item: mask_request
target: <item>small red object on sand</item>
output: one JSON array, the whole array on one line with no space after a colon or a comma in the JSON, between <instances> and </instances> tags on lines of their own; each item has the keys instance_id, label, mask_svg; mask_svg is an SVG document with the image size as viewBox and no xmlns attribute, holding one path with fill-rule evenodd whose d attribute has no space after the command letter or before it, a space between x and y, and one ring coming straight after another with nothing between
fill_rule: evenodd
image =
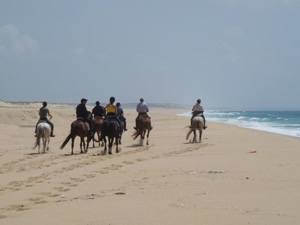
<instances>
[{"instance_id":1,"label":"small red object on sand","mask_svg":"<svg viewBox=\"0 0 300 225\"><path fill-rule=\"evenodd\" d=\"M250 153L257 153L257 151L249 151L251 152L247 152Z\"/></svg>"}]
</instances>

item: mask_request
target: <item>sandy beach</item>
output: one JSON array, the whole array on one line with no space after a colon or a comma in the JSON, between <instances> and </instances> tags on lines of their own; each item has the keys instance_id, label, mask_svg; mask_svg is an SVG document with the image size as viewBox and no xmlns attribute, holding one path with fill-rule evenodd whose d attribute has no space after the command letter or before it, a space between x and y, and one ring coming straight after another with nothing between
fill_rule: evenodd
<instances>
[{"instance_id":1,"label":"sandy beach","mask_svg":"<svg viewBox=\"0 0 300 225\"><path fill-rule=\"evenodd\" d=\"M175 115L181 111L170 109L149 109L154 129L150 132L149 145L139 146L139 140L132 140L133 129L136 113L133 108L124 110L128 125L128 131L124 133L118 154L113 146L113 155L102 155L103 147L91 143L88 153L80 155L79 138L75 140L74 155L70 155L71 151L70 142L62 151L58 148L69 133L71 122L75 120L75 105L49 104L55 127L55 137L50 140L50 151L45 154L37 154L37 149L32 150L35 141L34 134L34 127L38 119L39 103L14 103L0 102L0 225L51 225L55 224L76 225L129 225L153 224L172 225L176 224L235 225L251 224L256 225L296 225L300 224L300 173L300 139L211 122L207 122L208 128L204 131L202 143L191 143L185 139L190 118ZM89 111L93 108L88 106Z\"/></svg>"}]
</instances>

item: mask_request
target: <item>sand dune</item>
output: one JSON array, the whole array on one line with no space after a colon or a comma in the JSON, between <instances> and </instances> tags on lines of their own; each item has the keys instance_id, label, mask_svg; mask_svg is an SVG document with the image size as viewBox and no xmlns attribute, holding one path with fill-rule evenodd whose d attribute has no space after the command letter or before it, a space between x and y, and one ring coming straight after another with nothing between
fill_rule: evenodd
<instances>
[{"instance_id":1,"label":"sand dune","mask_svg":"<svg viewBox=\"0 0 300 225\"><path fill-rule=\"evenodd\" d=\"M299 224L300 220L299 214L300 204L299 191L300 185L299 165L300 143L299 139L209 122L201 143L192 144L185 140L189 118L175 116L177 111L170 109L150 109L154 130L150 133L149 146L139 146L139 140L133 141L131 136L136 115L134 109L125 109L129 130L124 134L120 153L116 154L114 146L112 155L102 155L103 147L90 147L87 154L79 154L79 138L75 142L74 155L70 156L71 148L69 143L62 151L59 147L69 132L71 122L75 119L75 105L49 104L49 108L53 116L56 137L51 139L49 152L45 154L37 154L37 150L31 150L34 143L34 126L36 122L40 103L16 104L0 102L0 225L35 224L90 224L140 224L229 224L273 224Z\"/></svg>"}]
</instances>

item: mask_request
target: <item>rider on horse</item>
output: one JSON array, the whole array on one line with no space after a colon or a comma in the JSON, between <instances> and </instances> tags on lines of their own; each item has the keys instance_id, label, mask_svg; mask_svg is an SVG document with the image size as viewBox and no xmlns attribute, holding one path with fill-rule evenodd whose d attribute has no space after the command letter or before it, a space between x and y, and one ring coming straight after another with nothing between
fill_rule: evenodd
<instances>
[{"instance_id":1,"label":"rider on horse","mask_svg":"<svg viewBox=\"0 0 300 225\"><path fill-rule=\"evenodd\" d=\"M148 117L150 118L147 113L148 111L149 113L149 111L148 107L146 103L144 103L144 99L142 98L140 98L140 102L138 105L137 103L136 110L138 113L138 115L136 119L136 126L133 128L136 130L138 130L139 127L138 124L139 126L138 122L139 118L143 116Z\"/></svg>"},{"instance_id":2,"label":"rider on horse","mask_svg":"<svg viewBox=\"0 0 300 225\"><path fill-rule=\"evenodd\" d=\"M120 128L120 133L122 130L122 125L120 120L118 116L117 115L117 106L113 104L115 102L115 98L113 97L111 97L109 101L110 103L105 106L107 114L105 118L105 119L109 118L113 118L116 119L119 124Z\"/></svg>"},{"instance_id":3,"label":"rider on horse","mask_svg":"<svg viewBox=\"0 0 300 225\"><path fill-rule=\"evenodd\" d=\"M197 103L193 106L192 110L192 114L191 123L192 125L192 121L195 116L199 115L203 118L204 122L203 130L204 129L208 128L207 127L206 124L206 120L203 113L204 113L204 110L200 99L197 99Z\"/></svg>"},{"instance_id":4,"label":"rider on horse","mask_svg":"<svg viewBox=\"0 0 300 225\"><path fill-rule=\"evenodd\" d=\"M39 113L40 118L36 125L35 129L35 133L37 133L37 125L42 121L44 121L48 123L51 127L51 135L49 136L54 137L56 137L53 134L54 127L53 123L48 120L48 114L51 120L52 119L52 115L50 113L49 109L47 107L47 103L45 100L43 103L43 107L40 108Z\"/></svg>"},{"instance_id":5,"label":"rider on horse","mask_svg":"<svg viewBox=\"0 0 300 225\"><path fill-rule=\"evenodd\" d=\"M106 115L106 112L104 107L100 105L100 102L98 101L96 101L96 106L93 108L92 113L94 116L95 117L101 117L101 118Z\"/></svg>"},{"instance_id":6,"label":"rider on horse","mask_svg":"<svg viewBox=\"0 0 300 225\"><path fill-rule=\"evenodd\" d=\"M89 132L93 131L92 130L92 121L88 118L89 116L89 112L87 111L86 104L88 100L84 98L82 99L81 100L81 104L79 104L76 108L76 117L78 118L82 118L89 124L90 128Z\"/></svg>"},{"instance_id":7,"label":"rider on horse","mask_svg":"<svg viewBox=\"0 0 300 225\"><path fill-rule=\"evenodd\" d=\"M116 104L117 108L117 114L120 120L124 122L124 130L127 131L126 126L126 118L124 116L124 112L122 108L121 109L121 105L119 102Z\"/></svg>"}]
</instances>

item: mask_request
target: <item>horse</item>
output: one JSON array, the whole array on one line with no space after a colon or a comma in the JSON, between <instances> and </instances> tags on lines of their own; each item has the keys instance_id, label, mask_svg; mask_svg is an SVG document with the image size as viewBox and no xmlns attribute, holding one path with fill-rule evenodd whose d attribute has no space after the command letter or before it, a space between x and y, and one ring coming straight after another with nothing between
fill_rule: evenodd
<instances>
[{"instance_id":1,"label":"horse","mask_svg":"<svg viewBox=\"0 0 300 225\"><path fill-rule=\"evenodd\" d=\"M88 151L89 143L93 137L93 132L89 132L89 127L90 129L88 122L84 122L86 121L82 118L77 118L77 120L73 121L71 125L71 129L70 133L66 138L62 145L60 147L62 150L71 138L72 140L71 149L72 147L71 155L73 155L74 141L74 139L77 137L75 136L79 136L81 140L80 143L80 153L87 153ZM85 137L87 137L87 144L85 144ZM89 111L89 118L91 118L91 114ZM82 151L82 147L83 145L83 149Z\"/></svg>"},{"instance_id":2,"label":"horse","mask_svg":"<svg viewBox=\"0 0 300 225\"><path fill-rule=\"evenodd\" d=\"M202 135L204 123L204 120L201 115L198 115L196 116L192 119L192 123L186 137L186 139L187 141L189 137L192 132L194 133L193 143L197 142L196 141L196 130L200 131L199 132L199 143L200 143L202 139Z\"/></svg>"},{"instance_id":3,"label":"horse","mask_svg":"<svg viewBox=\"0 0 300 225\"><path fill-rule=\"evenodd\" d=\"M107 143L106 136L108 139L108 149L109 147L108 153L111 154L112 154L112 146L115 138L116 148L116 153L119 153L118 146L120 138L120 133L122 133L120 130L120 126L117 120L113 118L107 117L107 119L105 119L102 125L101 136L101 140L104 140L104 146L105 144L104 153L105 155L107 151Z\"/></svg>"},{"instance_id":4,"label":"horse","mask_svg":"<svg viewBox=\"0 0 300 225\"><path fill-rule=\"evenodd\" d=\"M145 136L146 135L147 139L146 144L149 145L149 134L152 129L151 122L151 121L150 117L146 116L140 116L137 121L138 124L138 128L132 136L134 141L139 135L140 137L140 142L142 146L143 144L143 143ZM147 136L146 133L146 131L147 132Z\"/></svg>"},{"instance_id":5,"label":"horse","mask_svg":"<svg viewBox=\"0 0 300 225\"><path fill-rule=\"evenodd\" d=\"M94 135L95 135L97 134L98 138L98 141L96 139L96 143L97 142L99 142L99 146L100 146L100 141L102 126L103 122L103 118L98 116L95 116L93 120L93 129ZM96 137L94 136L93 139L93 147L95 147L95 138ZM103 147L103 142L102 145Z\"/></svg>"},{"instance_id":6,"label":"horse","mask_svg":"<svg viewBox=\"0 0 300 225\"><path fill-rule=\"evenodd\" d=\"M41 122L37 125L36 140L35 144L33 148L34 150L38 145L38 153L40 153L40 143L42 137L43 145L43 153L44 153L49 150L49 144L50 140L51 128L49 124L44 121L39 121Z\"/></svg>"}]
</instances>

